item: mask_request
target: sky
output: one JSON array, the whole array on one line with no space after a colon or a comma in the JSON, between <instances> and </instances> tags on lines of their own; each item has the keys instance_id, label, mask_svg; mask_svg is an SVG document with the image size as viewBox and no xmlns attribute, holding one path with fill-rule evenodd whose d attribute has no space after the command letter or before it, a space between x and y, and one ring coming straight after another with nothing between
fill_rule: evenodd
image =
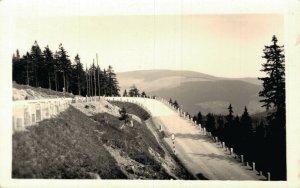
<instances>
[{"instance_id":1,"label":"sky","mask_svg":"<svg viewBox=\"0 0 300 188\"><path fill-rule=\"evenodd\" d=\"M284 45L284 18L282 14L274 14L274 11L266 14L248 12L242 14L223 4L224 12L211 13L209 3L204 12L201 8L201 3L192 0L186 1L113 1L115 3L104 3L104 1L86 1L86 4L76 0L71 4L67 1L42 2L37 0L33 0L26 3L11 4L9 9L12 16L10 23L12 29L10 42L11 46L11 54L17 49L23 54L28 52L36 39L41 49L48 45L52 51L56 51L61 42L68 52L72 61L78 52L83 64L90 65L98 52L100 66L105 67L111 64L116 72L121 72L135 70L162 69L183 70L190 70L223 77L256 77L263 74L259 71L264 60L261 58L264 45L269 45L273 34L277 36L280 44Z\"/></svg>"}]
</instances>

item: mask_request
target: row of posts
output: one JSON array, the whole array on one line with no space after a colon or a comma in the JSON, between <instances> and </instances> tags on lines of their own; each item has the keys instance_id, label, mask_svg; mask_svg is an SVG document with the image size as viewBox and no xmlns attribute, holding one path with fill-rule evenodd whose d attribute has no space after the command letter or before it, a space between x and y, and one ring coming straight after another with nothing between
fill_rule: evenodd
<instances>
[{"instance_id":1,"label":"row of posts","mask_svg":"<svg viewBox=\"0 0 300 188\"><path fill-rule=\"evenodd\" d=\"M238 158L238 155L234 153L233 148L230 148L226 146L225 142L223 142L219 141L218 137L214 137L212 136L213 139L216 143L222 145L220 146L226 150L224 151L229 151L229 154L235 158ZM244 155L240 155L240 162L246 166L247 167L249 167L250 166L248 161L245 162L244 157ZM270 181L271 179L271 173L269 172L267 172L267 180ZM255 171L256 170L255 166L256 168L255 162L252 162L252 171ZM261 176L263 175L262 171L259 171L259 175Z\"/></svg>"},{"instance_id":2,"label":"row of posts","mask_svg":"<svg viewBox=\"0 0 300 188\"><path fill-rule=\"evenodd\" d=\"M205 127L202 127L201 124L197 124L197 122L192 120L194 119L191 117L185 112L180 108L177 108L166 100L162 98L161 101L166 104L173 110L177 110L178 114L185 119L191 122L192 124L193 125L198 126L202 134L212 138L215 142L220 144L225 150L229 152L229 154L235 158L239 157L234 153L233 148L228 148L225 144L225 142L221 142L218 138L219 137L215 137L210 133L212 132L207 132ZM249 162L244 163L244 155L240 155L240 159L241 163L248 167L249 167ZM271 179L271 173L269 172L267 172L267 180L270 181ZM255 162L252 162L252 171L254 171L256 170L255 166ZM259 175L261 176L263 175L262 171L259 171ZM174 147L175 149L175 146L173 138L172 138Z\"/></svg>"}]
</instances>

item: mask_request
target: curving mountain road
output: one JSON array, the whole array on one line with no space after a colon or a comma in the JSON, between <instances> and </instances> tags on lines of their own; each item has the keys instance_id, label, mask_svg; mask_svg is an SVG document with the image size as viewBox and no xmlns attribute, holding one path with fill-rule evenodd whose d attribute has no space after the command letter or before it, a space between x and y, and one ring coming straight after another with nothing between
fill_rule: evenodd
<instances>
[{"instance_id":1,"label":"curving mountain road","mask_svg":"<svg viewBox=\"0 0 300 188\"><path fill-rule=\"evenodd\" d=\"M178 113L162 102L158 100L143 98L138 98L124 97L120 98L114 97L115 98L109 97L108 100L121 100L136 103L145 108L150 112L156 125L161 125L163 130L169 135L174 134L175 136L175 142L176 154L187 169L194 175L200 179L221 180L262 180L266 178L263 176L258 176L256 171L252 171L251 168L243 165L231 156L221 146L213 142L212 139L202 133L198 127L187 120L181 117ZM168 146L173 147L171 136L167 136L164 140L170 145Z\"/></svg>"}]
</instances>

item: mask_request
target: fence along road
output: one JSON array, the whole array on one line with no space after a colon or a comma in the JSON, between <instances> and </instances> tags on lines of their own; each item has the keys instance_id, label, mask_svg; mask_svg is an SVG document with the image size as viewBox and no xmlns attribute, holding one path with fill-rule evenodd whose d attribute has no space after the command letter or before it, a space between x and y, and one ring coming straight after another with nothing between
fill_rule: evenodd
<instances>
[{"instance_id":1,"label":"fence along road","mask_svg":"<svg viewBox=\"0 0 300 188\"><path fill-rule=\"evenodd\" d=\"M173 147L173 141L170 135L174 134L175 140L174 139L176 155L182 162L187 169L194 175L200 178L204 176L208 179L215 180L256 180L265 179L265 176L258 176L256 171L252 171L251 167L243 165L236 159L221 147L221 145L216 143L204 133L204 128L201 129L189 120L180 116L180 114L183 115L183 112L181 113L171 108L165 100L156 100L147 98L119 97L107 97L106 100L126 101L135 103L146 109L151 115L156 125L157 126L161 127L166 134L165 140L172 149Z\"/></svg>"}]
</instances>

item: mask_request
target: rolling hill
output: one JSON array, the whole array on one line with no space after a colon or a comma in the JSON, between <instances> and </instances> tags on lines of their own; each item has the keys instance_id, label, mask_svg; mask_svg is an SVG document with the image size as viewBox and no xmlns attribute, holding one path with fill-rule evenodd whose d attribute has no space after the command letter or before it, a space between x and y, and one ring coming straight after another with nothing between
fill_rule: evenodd
<instances>
[{"instance_id":1,"label":"rolling hill","mask_svg":"<svg viewBox=\"0 0 300 188\"><path fill-rule=\"evenodd\" d=\"M121 90L128 89L134 84L139 90L144 91L148 94L159 96L167 99L171 98L176 99L183 108L190 113L195 115L199 110L204 114L211 112L218 114L226 114L229 103L233 105L235 114L241 114L246 105L250 113L257 113L263 111L259 102L258 92L261 90L261 83L255 78L224 78L191 71L158 70L144 70L140 71L134 71L118 73L116 74L120 84Z\"/></svg>"}]
</instances>

